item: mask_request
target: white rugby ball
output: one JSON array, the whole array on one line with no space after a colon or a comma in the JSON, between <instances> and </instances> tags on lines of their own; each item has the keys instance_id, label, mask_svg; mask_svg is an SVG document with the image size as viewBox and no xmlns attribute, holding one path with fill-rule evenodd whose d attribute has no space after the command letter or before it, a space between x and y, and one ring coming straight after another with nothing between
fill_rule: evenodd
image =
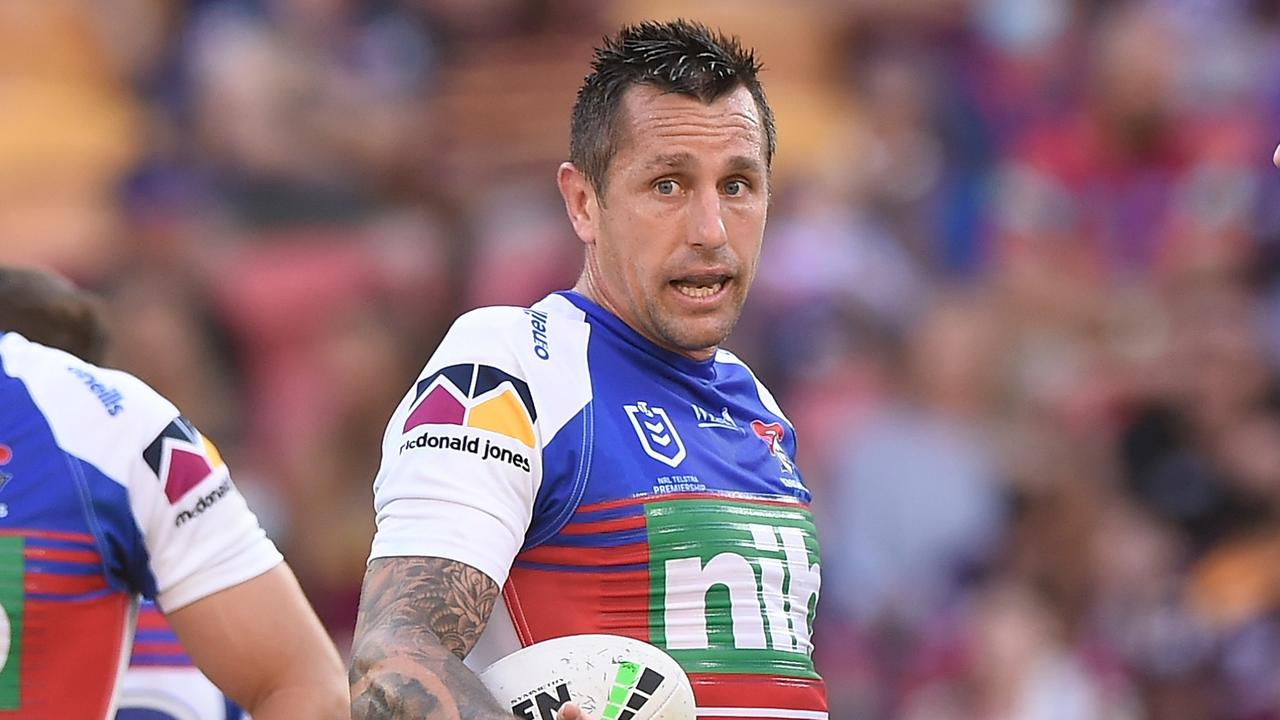
<instances>
[{"instance_id":1,"label":"white rugby ball","mask_svg":"<svg viewBox=\"0 0 1280 720\"><path fill-rule=\"evenodd\" d=\"M480 673L480 679L496 698L522 720L554 720L559 706L570 701L576 703L594 720L695 720L695 700L688 677L672 657L653 645L623 636L600 634L585 634L562 637L539 642L498 660Z\"/></svg>"}]
</instances>

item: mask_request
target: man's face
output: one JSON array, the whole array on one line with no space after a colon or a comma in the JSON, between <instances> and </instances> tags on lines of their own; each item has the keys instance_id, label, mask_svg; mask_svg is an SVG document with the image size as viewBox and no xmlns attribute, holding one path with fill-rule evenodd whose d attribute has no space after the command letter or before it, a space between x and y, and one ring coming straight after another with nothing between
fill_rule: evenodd
<instances>
[{"instance_id":1,"label":"man's face","mask_svg":"<svg viewBox=\"0 0 1280 720\"><path fill-rule=\"evenodd\" d=\"M605 194L592 209L590 222L574 224L587 244L586 291L637 331L662 347L699 359L709 358L734 327L757 268L769 198L764 129L750 92L741 87L708 105L688 96L669 94L645 85L630 88L624 98L621 142L608 170Z\"/></svg>"}]
</instances>

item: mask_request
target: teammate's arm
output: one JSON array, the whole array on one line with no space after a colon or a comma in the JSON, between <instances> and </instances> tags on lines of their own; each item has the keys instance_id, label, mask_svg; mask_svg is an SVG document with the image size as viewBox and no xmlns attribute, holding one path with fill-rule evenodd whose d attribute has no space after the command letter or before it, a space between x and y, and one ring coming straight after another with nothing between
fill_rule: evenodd
<instances>
[{"instance_id":1,"label":"teammate's arm","mask_svg":"<svg viewBox=\"0 0 1280 720\"><path fill-rule=\"evenodd\" d=\"M497 599L498 587L486 574L464 563L438 558L416 557L387 557L372 560L366 572L354 640L350 676L353 720L413 719L440 720L458 718L510 720L510 712L503 709L462 661L484 630Z\"/></svg>"},{"instance_id":2,"label":"teammate's arm","mask_svg":"<svg viewBox=\"0 0 1280 720\"><path fill-rule=\"evenodd\" d=\"M256 720L283 720L297 718L337 719L349 717L349 702L339 655L305 598L289 567L282 563L265 573L168 613L170 623L193 661L212 681Z\"/></svg>"}]
</instances>

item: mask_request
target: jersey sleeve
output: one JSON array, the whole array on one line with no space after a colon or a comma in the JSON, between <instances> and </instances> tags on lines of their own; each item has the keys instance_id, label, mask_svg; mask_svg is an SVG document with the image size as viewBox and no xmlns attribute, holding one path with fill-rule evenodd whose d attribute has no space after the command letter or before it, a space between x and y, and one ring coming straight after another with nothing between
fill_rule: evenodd
<instances>
[{"instance_id":1,"label":"jersey sleeve","mask_svg":"<svg viewBox=\"0 0 1280 720\"><path fill-rule=\"evenodd\" d=\"M535 406L516 333L528 322L519 308L486 308L460 316L394 413L385 432L381 467L373 485L377 527L370 557L419 556L440 557L472 565L502 585L529 526L542 473L542 440Z\"/></svg>"},{"instance_id":2,"label":"jersey sleeve","mask_svg":"<svg viewBox=\"0 0 1280 720\"><path fill-rule=\"evenodd\" d=\"M213 443L175 410L172 417L141 450L128 478L131 508L142 531L158 604L166 613L262 574L282 561L281 555L269 539L235 485L227 467Z\"/></svg>"},{"instance_id":3,"label":"jersey sleeve","mask_svg":"<svg viewBox=\"0 0 1280 720\"><path fill-rule=\"evenodd\" d=\"M129 373L95 366L63 352L5 335L1 342L6 372L21 380L65 459L71 486L75 488L87 525L101 549L106 577L113 587L153 598L167 612L261 574L283 560L234 485L217 449L160 394Z\"/></svg>"}]
</instances>

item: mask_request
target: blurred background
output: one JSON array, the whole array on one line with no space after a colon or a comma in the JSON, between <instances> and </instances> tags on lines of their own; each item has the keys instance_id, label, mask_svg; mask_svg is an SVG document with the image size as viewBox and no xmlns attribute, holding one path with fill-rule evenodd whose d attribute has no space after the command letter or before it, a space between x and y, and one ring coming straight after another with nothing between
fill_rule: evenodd
<instances>
[{"instance_id":1,"label":"blurred background","mask_svg":"<svg viewBox=\"0 0 1280 720\"><path fill-rule=\"evenodd\" d=\"M552 179L567 150L568 111L596 41L622 21L686 16L737 34L759 51L780 131L772 211L758 283L729 346L758 370L801 432L799 463L814 491L824 546L824 581L817 645L836 720L1280 719L1280 174L1268 162L1280 134L1280 0L380 0L10 0L0 3L0 261L54 268L103 295L115 335L110 364L133 371L173 400L218 444L342 650L348 649L372 528L371 487L386 419L452 319L475 305L531 302L574 281L581 256Z\"/></svg>"}]
</instances>

